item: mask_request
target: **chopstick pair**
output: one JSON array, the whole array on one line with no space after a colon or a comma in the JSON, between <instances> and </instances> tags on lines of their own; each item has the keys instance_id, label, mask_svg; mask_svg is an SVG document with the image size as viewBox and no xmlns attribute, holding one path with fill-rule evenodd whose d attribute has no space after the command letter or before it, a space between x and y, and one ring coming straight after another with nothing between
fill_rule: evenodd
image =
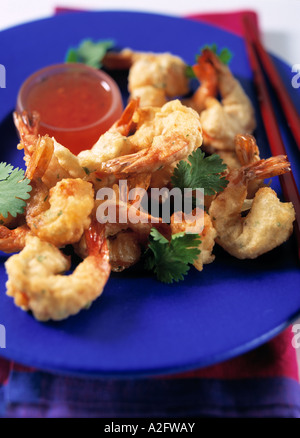
<instances>
[{"instance_id":1,"label":"chopstick pair","mask_svg":"<svg viewBox=\"0 0 300 438\"><path fill-rule=\"evenodd\" d=\"M273 155L287 155L285 147L275 115L264 74L265 73L277 96L287 121L299 150L300 150L300 123L299 116L269 55L265 50L258 35L258 30L252 17L244 13L243 20L244 34L249 60L254 77L254 82L258 96L259 105L266 132L269 142L271 151ZM298 257L300 260L300 197L292 172L289 172L279 177L285 199L293 203L296 214L296 219L294 225L294 229L298 245Z\"/></svg>"}]
</instances>

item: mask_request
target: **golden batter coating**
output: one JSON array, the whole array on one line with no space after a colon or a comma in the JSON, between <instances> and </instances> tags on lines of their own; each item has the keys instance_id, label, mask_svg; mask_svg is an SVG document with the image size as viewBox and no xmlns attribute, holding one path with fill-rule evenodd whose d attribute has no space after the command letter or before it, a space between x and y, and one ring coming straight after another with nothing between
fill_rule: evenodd
<instances>
[{"instance_id":1,"label":"golden batter coating","mask_svg":"<svg viewBox=\"0 0 300 438\"><path fill-rule=\"evenodd\" d=\"M64 275L60 274L70 269L70 261L60 251L57 247L34 236L27 235L25 248L19 253L9 258L5 264L9 279L6 284L7 290L7 295L14 297L15 304L25 310L31 310L36 318L41 321L54 320L61 320L77 313L101 295L110 273L109 254L105 240L89 238L88 248L89 254L77 267L71 275Z\"/></svg>"}]
</instances>

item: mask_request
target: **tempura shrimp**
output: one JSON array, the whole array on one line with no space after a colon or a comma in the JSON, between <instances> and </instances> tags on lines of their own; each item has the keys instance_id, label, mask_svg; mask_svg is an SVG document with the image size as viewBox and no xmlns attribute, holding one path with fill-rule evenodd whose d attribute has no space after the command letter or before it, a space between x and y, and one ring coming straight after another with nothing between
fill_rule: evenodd
<instances>
[{"instance_id":1,"label":"tempura shrimp","mask_svg":"<svg viewBox=\"0 0 300 438\"><path fill-rule=\"evenodd\" d=\"M235 138L235 153L240 164L240 166L245 166L256 162L260 160L260 152L257 144L255 139L252 135L246 134L244 135L237 135ZM247 199L252 199L259 188L264 187L264 180L258 178L248 183L247 194Z\"/></svg>"},{"instance_id":2,"label":"tempura shrimp","mask_svg":"<svg viewBox=\"0 0 300 438\"><path fill-rule=\"evenodd\" d=\"M71 153L69 149L58 143L55 139L46 135L42 137L38 135L39 123L39 117L37 113L32 113L24 112L20 114L15 111L13 115L15 124L20 136L20 143L17 149L24 149L24 159L27 167L26 176L30 179L35 179L40 178L45 185L49 188L53 187L56 183L64 178L82 178L86 175L84 170L80 164L77 157Z\"/></svg>"},{"instance_id":3,"label":"tempura shrimp","mask_svg":"<svg viewBox=\"0 0 300 438\"><path fill-rule=\"evenodd\" d=\"M227 176L229 183L225 189L212 201L209 212L213 225L217 232L216 242L232 255L240 259L255 258L285 242L290 236L292 232L295 213L292 203L284 203L279 200L276 193L269 187L260 188L256 193L249 213L243 218L241 214L243 204L247 195L247 189L250 182L256 179L263 179L282 174L290 171L289 163L285 156L277 156L264 160L260 160L236 170L232 170Z\"/></svg>"},{"instance_id":4,"label":"tempura shrimp","mask_svg":"<svg viewBox=\"0 0 300 438\"><path fill-rule=\"evenodd\" d=\"M242 135L237 135L234 140L235 144L235 151L218 151L219 156L220 156L227 166L228 170L238 169L242 166L253 163L260 160L260 152L255 139L252 135L248 134ZM257 190L264 185L263 180L257 179L249 182L247 190L247 199L246 205L248 202L248 200L253 198Z\"/></svg>"},{"instance_id":5,"label":"tempura shrimp","mask_svg":"<svg viewBox=\"0 0 300 438\"><path fill-rule=\"evenodd\" d=\"M31 180L32 191L26 207L25 215L27 224L33 234L59 247L79 241L84 231L90 224L90 217L94 204L94 193L92 184L82 179L86 174L72 153L47 135L41 137L37 135L38 127L30 128L30 116L26 112L21 115L14 113L14 119L20 134L22 144L25 150L26 164L26 177ZM20 243L25 241L20 239Z\"/></svg>"},{"instance_id":6,"label":"tempura shrimp","mask_svg":"<svg viewBox=\"0 0 300 438\"><path fill-rule=\"evenodd\" d=\"M189 83L186 74L186 64L180 57L167 53L163 53L139 52L128 49L124 49L120 53L108 52L103 60L104 66L111 69L115 68L127 69L129 68L128 87L130 94L130 98L140 98L140 102L141 106L162 106L170 99L187 94L189 90Z\"/></svg>"},{"instance_id":7,"label":"tempura shrimp","mask_svg":"<svg viewBox=\"0 0 300 438\"><path fill-rule=\"evenodd\" d=\"M193 95L189 98L183 100L183 103L191 107L200 113L206 108L206 102L207 98L212 97L216 97L218 90L218 77L217 72L215 68L210 61L210 52L206 50L198 58L198 62L192 68L195 75L199 81L200 85Z\"/></svg>"},{"instance_id":8,"label":"tempura shrimp","mask_svg":"<svg viewBox=\"0 0 300 438\"><path fill-rule=\"evenodd\" d=\"M151 230L154 227L168 239L172 233L169 224L163 222L159 216L155 218L140 208L140 199L135 199L133 203L128 199L124 201L120 198L120 194L116 184L112 187L116 192L115 199L105 200L105 207L99 211L102 203L96 200L95 205L95 209L92 214L93 218L104 225L105 223L105 236L107 240L109 251L109 255L112 271L119 272L137 263L141 257L142 249L147 247ZM78 244L73 245L77 254L81 257L86 257L87 253L87 248L84 234ZM104 215L111 206L116 216L111 220L107 220L107 213ZM135 184L146 187L148 186L147 182L141 183L138 176L131 178L136 180ZM127 219L120 222L121 215ZM134 182L129 180L129 185Z\"/></svg>"},{"instance_id":9,"label":"tempura shrimp","mask_svg":"<svg viewBox=\"0 0 300 438\"><path fill-rule=\"evenodd\" d=\"M254 109L250 100L237 79L235 79L228 67L220 61L218 57L210 49L204 49L203 55L198 58L201 68L203 68L202 63L206 63L210 62L217 75L218 85L218 90L222 99L221 103L213 95L215 87L215 75L210 76L212 82L209 86L212 92L207 94L204 101L202 94L199 104L202 108L204 103L205 109L200 112L200 118L203 130L203 141L205 146L210 146L217 150L234 150L234 139L237 134L241 134L252 133L256 126Z\"/></svg>"},{"instance_id":10,"label":"tempura shrimp","mask_svg":"<svg viewBox=\"0 0 300 438\"><path fill-rule=\"evenodd\" d=\"M93 172L99 168L103 162L125 155L129 154L136 151L136 147L131 143L129 136L136 131L137 124L134 119L136 111L139 109L139 99L130 101L124 110L119 120L113 124L113 125L108 131L101 135L97 141L90 150L81 151L78 155L78 160L82 169L85 169L88 175L91 175L86 179L93 181L94 185L98 186L97 181L94 177ZM110 185L108 181L104 181L104 185Z\"/></svg>"},{"instance_id":11,"label":"tempura shrimp","mask_svg":"<svg viewBox=\"0 0 300 438\"><path fill-rule=\"evenodd\" d=\"M37 214L28 214L26 220L33 234L59 247L79 241L85 229L89 227L91 221L90 215L94 206L94 191L92 185L88 182L78 179L64 179L56 184L49 192L49 197L43 201L46 209Z\"/></svg>"},{"instance_id":12,"label":"tempura shrimp","mask_svg":"<svg viewBox=\"0 0 300 438\"><path fill-rule=\"evenodd\" d=\"M6 253L10 253L17 252L23 249L25 245L25 240L27 235L30 231L29 227L24 224L14 229L10 229L4 225L0 225L0 250Z\"/></svg>"},{"instance_id":13,"label":"tempura shrimp","mask_svg":"<svg viewBox=\"0 0 300 438\"><path fill-rule=\"evenodd\" d=\"M20 142L17 147L20 150L24 149L24 157L25 163L27 166L29 160L35 149L35 143L38 137L38 132L40 120L39 114L36 112L29 113L24 111L22 114L15 112L13 114L13 120L19 134Z\"/></svg>"},{"instance_id":14,"label":"tempura shrimp","mask_svg":"<svg viewBox=\"0 0 300 438\"><path fill-rule=\"evenodd\" d=\"M31 230L25 222L26 218L30 217L31 214L35 215L43 209L45 205L42 201L48 194L48 190L41 181L41 177L50 162L53 150L49 137L41 138L37 137L36 132L36 126L31 128L29 117L23 113L23 118L19 115L15 114L15 120L20 129L21 144L23 145L25 154L24 155L27 167L25 176L31 180L32 189L30 193L30 197L26 204L25 213L16 218L12 218L8 223L0 226L0 250L8 253L20 251L25 246L25 237ZM34 117L36 123L38 118Z\"/></svg>"},{"instance_id":15,"label":"tempura shrimp","mask_svg":"<svg viewBox=\"0 0 300 438\"><path fill-rule=\"evenodd\" d=\"M110 174L124 174L154 172L177 161L185 158L189 155L202 144L202 130L198 114L193 110L182 105L177 99L164 105L159 111L155 111L151 119L140 125L138 123L136 133L129 137L131 143L140 149L138 152L123 156L103 163L97 174L101 175Z\"/></svg>"},{"instance_id":16,"label":"tempura shrimp","mask_svg":"<svg viewBox=\"0 0 300 438\"><path fill-rule=\"evenodd\" d=\"M9 258L5 264L8 276L7 287L7 295L13 297L16 305L27 311L32 311L36 319L41 321L54 320L61 320L77 313L101 295L110 274L109 256L106 239L104 237L103 232L99 232L98 224L89 228L86 232L86 239L88 250L88 256L79 264L71 275L60 275L70 269L70 260L56 247L34 236L27 235L25 248L20 253Z\"/></svg>"},{"instance_id":17,"label":"tempura shrimp","mask_svg":"<svg viewBox=\"0 0 300 438\"><path fill-rule=\"evenodd\" d=\"M245 166L260 160L260 152L255 139L252 135L247 134L243 135L240 134L235 137L235 151L241 166Z\"/></svg>"},{"instance_id":18,"label":"tempura shrimp","mask_svg":"<svg viewBox=\"0 0 300 438\"><path fill-rule=\"evenodd\" d=\"M130 230L126 230L120 232L108 239L109 257L112 271L116 272L120 272L126 269L135 264L140 260L141 254L141 246L138 237L135 233Z\"/></svg>"},{"instance_id":19,"label":"tempura shrimp","mask_svg":"<svg viewBox=\"0 0 300 438\"><path fill-rule=\"evenodd\" d=\"M108 247L110 264L112 272L120 272L137 263L140 259L142 252L142 245L138 234L129 229L118 231L119 227L115 226L113 232L116 234L108 235L106 238ZM73 245L76 253L79 257L83 258L87 257L88 251L85 236L84 234L83 236L78 244ZM148 233L149 236L150 231Z\"/></svg>"}]
</instances>

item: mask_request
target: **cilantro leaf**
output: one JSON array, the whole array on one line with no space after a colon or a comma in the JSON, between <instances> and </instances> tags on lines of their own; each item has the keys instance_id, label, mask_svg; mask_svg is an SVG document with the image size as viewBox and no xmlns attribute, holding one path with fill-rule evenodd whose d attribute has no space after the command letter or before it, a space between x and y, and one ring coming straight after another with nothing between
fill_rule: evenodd
<instances>
[{"instance_id":1,"label":"cilantro leaf","mask_svg":"<svg viewBox=\"0 0 300 438\"><path fill-rule=\"evenodd\" d=\"M66 55L65 62L70 63L74 63L79 62L78 59L78 57L76 49L72 48L70 48L67 53Z\"/></svg>"},{"instance_id":2,"label":"cilantro leaf","mask_svg":"<svg viewBox=\"0 0 300 438\"><path fill-rule=\"evenodd\" d=\"M32 190L29 179L25 178L24 172L22 169L16 168L14 169L12 165L2 162L0 164L0 214L5 218L7 218L9 212L14 218L19 213L23 213L26 205L25 200L29 198L30 196L29 192Z\"/></svg>"},{"instance_id":3,"label":"cilantro leaf","mask_svg":"<svg viewBox=\"0 0 300 438\"><path fill-rule=\"evenodd\" d=\"M89 39L85 39L79 44L78 48L70 48L66 55L65 62L76 62L83 63L95 68L101 68L102 64L101 62L107 51L114 46L114 42L111 40L102 40L95 42Z\"/></svg>"},{"instance_id":4,"label":"cilantro leaf","mask_svg":"<svg viewBox=\"0 0 300 438\"><path fill-rule=\"evenodd\" d=\"M184 279L184 275L186 275L190 268L190 264L192 264L200 253L200 251L198 247L201 242L199 234L192 234L178 233L172 236L170 242L153 227L150 234L150 242L146 253L145 268L154 272L159 280L165 283L177 282Z\"/></svg>"},{"instance_id":5,"label":"cilantro leaf","mask_svg":"<svg viewBox=\"0 0 300 438\"><path fill-rule=\"evenodd\" d=\"M187 65L185 70L185 74L187 78L191 79L196 78L196 76L194 72L193 67L189 65Z\"/></svg>"},{"instance_id":6,"label":"cilantro leaf","mask_svg":"<svg viewBox=\"0 0 300 438\"><path fill-rule=\"evenodd\" d=\"M228 65L233 57L233 53L227 48L222 48L218 53L218 49L217 44L214 43L214 44L202 46L199 51L200 54L196 54L195 59L197 64L199 59L203 51L203 50L208 49L210 50L217 55L219 59L223 64ZM197 77L194 71L193 66L189 65L186 66L185 74L187 78L192 79Z\"/></svg>"},{"instance_id":7,"label":"cilantro leaf","mask_svg":"<svg viewBox=\"0 0 300 438\"><path fill-rule=\"evenodd\" d=\"M13 170L13 166L10 164L6 164L8 163L1 162L0 165L0 180L2 180L6 179Z\"/></svg>"},{"instance_id":8,"label":"cilantro leaf","mask_svg":"<svg viewBox=\"0 0 300 438\"><path fill-rule=\"evenodd\" d=\"M228 49L227 48L223 48L218 55L218 56L220 60L223 64L228 65L230 62L233 56L232 52Z\"/></svg>"},{"instance_id":9,"label":"cilantro leaf","mask_svg":"<svg viewBox=\"0 0 300 438\"><path fill-rule=\"evenodd\" d=\"M183 192L185 188L190 188L194 190L198 188L204 188L204 195L213 195L224 190L228 183L225 177L221 176L221 173L225 171L226 167L219 155L216 154L206 157L204 153L199 148L188 157L188 161L180 161L175 169L171 178L171 182L174 187L179 187Z\"/></svg>"},{"instance_id":10,"label":"cilantro leaf","mask_svg":"<svg viewBox=\"0 0 300 438\"><path fill-rule=\"evenodd\" d=\"M202 53L204 49L208 49L215 53L223 64L228 65L230 62L233 56L233 53L227 48L222 48L219 52L217 44L213 43L215 44L207 45L203 46L200 50L200 53ZM197 60L199 55L197 55L196 58Z\"/></svg>"},{"instance_id":11,"label":"cilantro leaf","mask_svg":"<svg viewBox=\"0 0 300 438\"><path fill-rule=\"evenodd\" d=\"M203 50L208 49L212 51L213 53L217 54L217 45L218 44L214 43L210 45L207 44L201 47L203 48L200 48L200 53L204 52L203 51Z\"/></svg>"}]
</instances>

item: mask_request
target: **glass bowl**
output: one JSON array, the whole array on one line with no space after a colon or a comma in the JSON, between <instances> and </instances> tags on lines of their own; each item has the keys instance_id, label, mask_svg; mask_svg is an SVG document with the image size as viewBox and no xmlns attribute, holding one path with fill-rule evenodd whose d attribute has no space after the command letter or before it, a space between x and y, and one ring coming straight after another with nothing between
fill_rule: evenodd
<instances>
[{"instance_id":1,"label":"glass bowl","mask_svg":"<svg viewBox=\"0 0 300 438\"><path fill-rule=\"evenodd\" d=\"M46 67L34 73L24 81L20 89L17 98L16 111L21 112L26 111L30 112L37 111L40 116L39 134L53 136L61 144L76 154L83 150L91 148L102 134L108 130L116 120L120 119L123 109L122 97L118 85L109 75L104 72L80 63L65 63Z\"/></svg>"}]
</instances>

